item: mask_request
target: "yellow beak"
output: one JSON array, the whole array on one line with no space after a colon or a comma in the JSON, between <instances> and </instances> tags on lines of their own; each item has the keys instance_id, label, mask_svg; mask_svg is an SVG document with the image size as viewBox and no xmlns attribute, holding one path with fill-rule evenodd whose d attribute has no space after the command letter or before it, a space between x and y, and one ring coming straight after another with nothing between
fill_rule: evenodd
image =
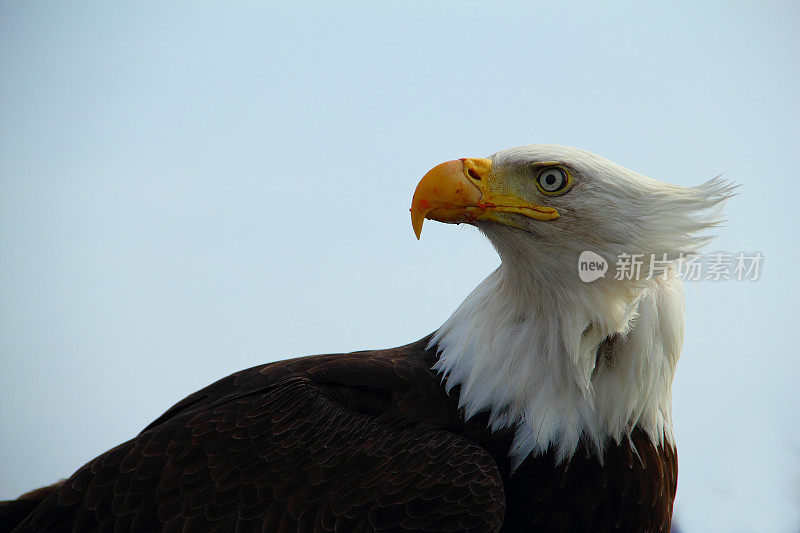
<instances>
[{"instance_id":1,"label":"yellow beak","mask_svg":"<svg viewBox=\"0 0 800 533\"><path fill-rule=\"evenodd\" d=\"M492 173L492 163L490 159L474 158L462 158L437 165L424 176L417 186L412 200L411 213L412 224L416 237L420 239L424 218L450 223L460 223L481 220L490 220L513 226L517 226L511 218L502 216L501 213L518 213L537 220L551 220L559 217L557 210L551 207L540 206L525 202L515 195L497 192Z\"/></svg>"}]
</instances>

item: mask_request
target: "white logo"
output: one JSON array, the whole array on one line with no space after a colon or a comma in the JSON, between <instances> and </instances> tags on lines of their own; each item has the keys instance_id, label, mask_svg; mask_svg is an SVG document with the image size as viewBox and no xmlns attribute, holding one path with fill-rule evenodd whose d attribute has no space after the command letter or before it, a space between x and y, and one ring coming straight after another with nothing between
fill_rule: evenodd
<instances>
[{"instance_id":1,"label":"white logo","mask_svg":"<svg viewBox=\"0 0 800 533\"><path fill-rule=\"evenodd\" d=\"M580 255L578 261L578 273L581 280L588 283L605 276L605 274L608 269L608 265L605 259L596 253L591 251L583 251Z\"/></svg>"}]
</instances>

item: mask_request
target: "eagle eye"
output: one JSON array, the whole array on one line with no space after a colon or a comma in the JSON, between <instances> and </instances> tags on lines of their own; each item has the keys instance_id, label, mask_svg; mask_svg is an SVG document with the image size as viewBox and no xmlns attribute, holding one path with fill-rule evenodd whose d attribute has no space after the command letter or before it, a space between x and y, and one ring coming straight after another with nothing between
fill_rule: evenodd
<instances>
[{"instance_id":1,"label":"eagle eye","mask_svg":"<svg viewBox=\"0 0 800 533\"><path fill-rule=\"evenodd\" d=\"M565 193L571 184L571 178L567 171L560 167L547 167L540 172L536 179L536 184L541 193L548 195L559 195Z\"/></svg>"}]
</instances>

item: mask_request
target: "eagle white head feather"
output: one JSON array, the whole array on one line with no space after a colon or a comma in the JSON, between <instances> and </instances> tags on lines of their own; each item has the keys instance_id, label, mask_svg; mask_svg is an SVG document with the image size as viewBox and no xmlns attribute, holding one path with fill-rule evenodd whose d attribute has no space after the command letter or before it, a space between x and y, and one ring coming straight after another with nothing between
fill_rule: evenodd
<instances>
[{"instance_id":1,"label":"eagle white head feather","mask_svg":"<svg viewBox=\"0 0 800 533\"><path fill-rule=\"evenodd\" d=\"M516 437L511 453L517 465L529 455L554 449L559 462L572 456L582 440L595 449L601 460L605 442L626 439L637 425L647 432L653 442L674 444L671 414L671 385L683 341L684 297L673 263L683 255L694 253L714 237L707 231L720 223L721 204L732 195L732 184L717 178L696 187L684 187L656 181L587 151L562 146L532 145L498 152L487 159L462 159L436 166L421 180L412 203L412 220L418 236L425 218L454 223L472 223L486 235L501 256L502 264L477 287L438 330L429 345L440 352L435 369L442 373L448 388L460 385L460 401L468 418L481 411L489 411L492 428L516 426ZM641 264L639 275L615 276L612 272L587 284L579 278L578 259L584 250L596 253L612 266L623 256Z\"/></svg>"}]
</instances>

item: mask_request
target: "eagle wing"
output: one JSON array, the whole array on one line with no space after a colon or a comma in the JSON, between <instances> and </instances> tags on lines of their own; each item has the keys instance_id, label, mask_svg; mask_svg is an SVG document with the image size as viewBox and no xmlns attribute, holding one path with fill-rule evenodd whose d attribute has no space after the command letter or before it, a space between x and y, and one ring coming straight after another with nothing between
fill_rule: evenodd
<instances>
[{"instance_id":1,"label":"eagle wing","mask_svg":"<svg viewBox=\"0 0 800 533\"><path fill-rule=\"evenodd\" d=\"M442 428L435 409L408 409L425 416L417 420L403 413L404 405L424 403L426 384L398 350L330 356L317 356L257 367L229 376L178 403L136 437L89 462L44 499L15 531L65 530L142 531L497 531L502 524L505 502L501 477L493 458L477 444Z\"/></svg>"}]
</instances>

